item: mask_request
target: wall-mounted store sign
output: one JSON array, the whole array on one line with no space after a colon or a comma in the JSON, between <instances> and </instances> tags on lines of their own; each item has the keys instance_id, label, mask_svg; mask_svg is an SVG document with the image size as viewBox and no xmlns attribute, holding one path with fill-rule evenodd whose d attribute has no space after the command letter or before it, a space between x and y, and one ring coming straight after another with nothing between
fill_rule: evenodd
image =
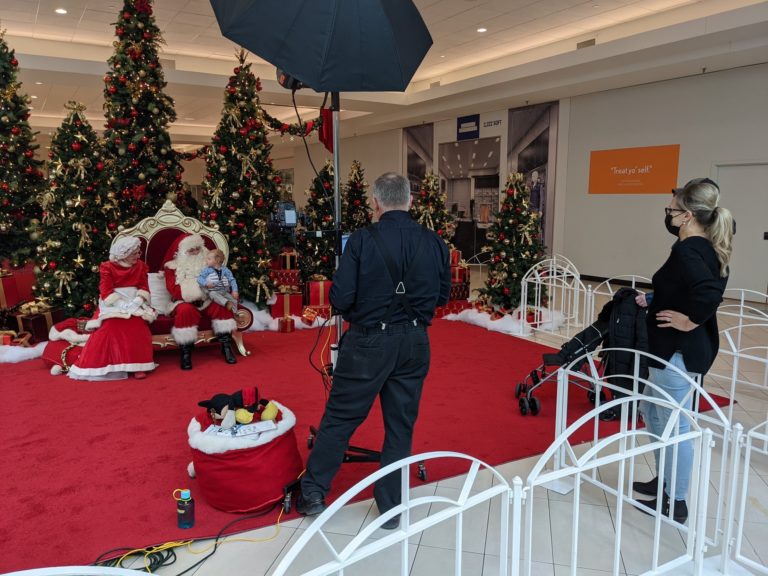
<instances>
[{"instance_id":1,"label":"wall-mounted store sign","mask_svg":"<svg viewBox=\"0 0 768 576\"><path fill-rule=\"evenodd\" d=\"M591 151L590 156L589 181L588 194L669 194L677 185L680 145L663 145L657 146Z\"/></svg>"},{"instance_id":2,"label":"wall-mounted store sign","mask_svg":"<svg viewBox=\"0 0 768 576\"><path fill-rule=\"evenodd\" d=\"M457 129L456 140L458 141L478 138L480 134L480 115L477 114L465 116L457 118Z\"/></svg>"}]
</instances>

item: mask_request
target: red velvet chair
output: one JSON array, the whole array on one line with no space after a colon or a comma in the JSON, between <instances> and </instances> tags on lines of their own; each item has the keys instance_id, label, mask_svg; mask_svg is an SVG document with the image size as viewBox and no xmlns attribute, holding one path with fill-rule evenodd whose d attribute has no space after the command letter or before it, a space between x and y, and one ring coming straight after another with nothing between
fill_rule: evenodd
<instances>
[{"instance_id":1,"label":"red velvet chair","mask_svg":"<svg viewBox=\"0 0 768 576\"><path fill-rule=\"evenodd\" d=\"M216 229L206 226L197 219L183 215L171 201L167 200L155 216L145 218L133 227L122 231L116 235L113 241L126 236L136 236L141 240L142 256L150 270L150 289L152 304L158 311L158 317L150 326L153 337L153 345L161 349L177 348L178 346L171 335L172 319L164 313L170 301L170 296L165 288L163 264L166 253L171 245L178 236L189 233L198 233L204 238L207 248L219 248L225 253L225 264L229 253L226 237ZM239 353L244 356L251 354L244 348L242 333L250 327L253 321L252 312L241 305L237 320L237 329L231 336ZM197 345L217 342L208 318L203 316L199 330Z\"/></svg>"}]
</instances>

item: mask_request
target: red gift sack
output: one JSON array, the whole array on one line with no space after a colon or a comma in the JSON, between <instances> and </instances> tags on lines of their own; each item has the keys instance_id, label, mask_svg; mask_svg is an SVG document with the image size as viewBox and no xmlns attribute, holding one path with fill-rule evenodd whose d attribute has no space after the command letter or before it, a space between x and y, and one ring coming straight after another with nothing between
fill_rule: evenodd
<instances>
[{"instance_id":1,"label":"red gift sack","mask_svg":"<svg viewBox=\"0 0 768 576\"><path fill-rule=\"evenodd\" d=\"M205 410L190 421L188 429L189 442L192 453L192 465L199 484L199 490L206 502L215 508L227 512L249 512L264 508L282 500L284 487L296 481L304 467L298 450L294 428L296 421L295 415L283 405L275 402L280 411L277 421L277 429L252 436L236 437L224 437L204 433L212 421Z\"/></svg>"}]
</instances>

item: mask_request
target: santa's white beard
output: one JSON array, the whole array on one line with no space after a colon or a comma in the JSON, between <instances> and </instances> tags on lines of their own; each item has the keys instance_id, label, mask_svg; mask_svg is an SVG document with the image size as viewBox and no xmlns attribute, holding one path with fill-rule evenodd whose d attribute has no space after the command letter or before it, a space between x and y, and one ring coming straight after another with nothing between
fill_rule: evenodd
<instances>
[{"instance_id":1,"label":"santa's white beard","mask_svg":"<svg viewBox=\"0 0 768 576\"><path fill-rule=\"evenodd\" d=\"M205 297L200 286L197 281L198 276L206 265L206 261L207 255L205 251L201 251L198 255L192 255L178 256L176 260L175 275L176 273L176 284L181 287L182 295L183 300L187 302L204 301Z\"/></svg>"}]
</instances>

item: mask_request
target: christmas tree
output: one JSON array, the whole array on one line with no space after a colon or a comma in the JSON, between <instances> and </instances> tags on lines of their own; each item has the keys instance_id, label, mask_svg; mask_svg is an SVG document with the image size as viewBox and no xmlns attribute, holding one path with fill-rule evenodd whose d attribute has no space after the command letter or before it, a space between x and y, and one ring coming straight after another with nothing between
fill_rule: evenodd
<instances>
[{"instance_id":1,"label":"christmas tree","mask_svg":"<svg viewBox=\"0 0 768 576\"><path fill-rule=\"evenodd\" d=\"M354 159L352 165L347 183L343 190L342 197L342 230L345 232L352 232L360 228L368 226L371 222L371 209L369 205L366 192L367 184L364 179L364 171L359 162Z\"/></svg>"},{"instance_id":2,"label":"christmas tree","mask_svg":"<svg viewBox=\"0 0 768 576\"><path fill-rule=\"evenodd\" d=\"M329 161L313 182L311 189L307 191L308 201L304 209L306 220L305 228L297 231L297 246L299 254L302 277L305 281L314 275L321 275L328 279L332 278L335 267L336 244L334 214L333 166Z\"/></svg>"},{"instance_id":3,"label":"christmas tree","mask_svg":"<svg viewBox=\"0 0 768 576\"><path fill-rule=\"evenodd\" d=\"M414 196L410 212L413 218L426 227L435 231L448 244L455 232L455 223L454 218L446 208L446 194L440 192L438 175L428 171L418 190Z\"/></svg>"},{"instance_id":4,"label":"christmas tree","mask_svg":"<svg viewBox=\"0 0 768 576\"><path fill-rule=\"evenodd\" d=\"M272 211L277 208L279 178L273 169L269 155L271 148L266 135L257 93L260 89L260 84L251 71L251 63L245 64L245 53L240 51L239 62L226 87L222 117L213 137L213 141L206 158L207 171L204 181L204 202L201 218L221 230L228 238L230 250L229 265L238 281L241 296L253 301L264 308L273 288L269 275L271 257L267 232L267 224Z\"/></svg>"},{"instance_id":5,"label":"christmas tree","mask_svg":"<svg viewBox=\"0 0 768 576\"><path fill-rule=\"evenodd\" d=\"M166 84L158 55L158 46L162 41L159 29L152 14L151 0L124 0L123 8L119 15L115 30L118 39L114 42L115 50L108 62L110 69L104 78L105 90L106 130L104 134L107 156L114 160L108 184L116 191L121 215L121 224L128 227L144 217L154 215L168 197L174 201L181 184L182 169L172 148L167 126L176 119L173 99L163 92Z\"/></svg>"},{"instance_id":6,"label":"christmas tree","mask_svg":"<svg viewBox=\"0 0 768 576\"><path fill-rule=\"evenodd\" d=\"M512 311L520 305L522 279L526 272L544 256L545 248L541 240L540 214L530 206L529 192L523 183L523 175L519 173L509 175L505 188L504 197L500 211L496 215L496 220L489 229L486 237L493 243L482 250L490 253L491 257L488 263L488 276L484 288L479 290L482 300L495 309L504 312Z\"/></svg>"},{"instance_id":7,"label":"christmas tree","mask_svg":"<svg viewBox=\"0 0 768 576\"><path fill-rule=\"evenodd\" d=\"M92 315L98 300L99 289L98 264L107 259L112 235L115 231L118 211L114 193L106 190L107 169L103 157L103 149L95 132L84 116L85 106L71 101L67 105L68 115L53 135L49 157L49 190L41 195L40 202L43 210L39 241L37 249L40 270L36 290L37 296L46 297L51 305L64 307L68 316Z\"/></svg>"},{"instance_id":8,"label":"christmas tree","mask_svg":"<svg viewBox=\"0 0 768 576\"><path fill-rule=\"evenodd\" d=\"M31 130L28 120L30 115L29 96L19 93L20 84L17 80L18 64L14 50L10 49L5 40L4 33L0 31L0 266L6 259L15 267L32 257L32 247L37 237L37 227L39 223L39 208L36 202L38 194L44 189L44 177L41 167L43 163L35 158L35 150L40 147L35 142L35 135Z\"/></svg>"}]
</instances>

